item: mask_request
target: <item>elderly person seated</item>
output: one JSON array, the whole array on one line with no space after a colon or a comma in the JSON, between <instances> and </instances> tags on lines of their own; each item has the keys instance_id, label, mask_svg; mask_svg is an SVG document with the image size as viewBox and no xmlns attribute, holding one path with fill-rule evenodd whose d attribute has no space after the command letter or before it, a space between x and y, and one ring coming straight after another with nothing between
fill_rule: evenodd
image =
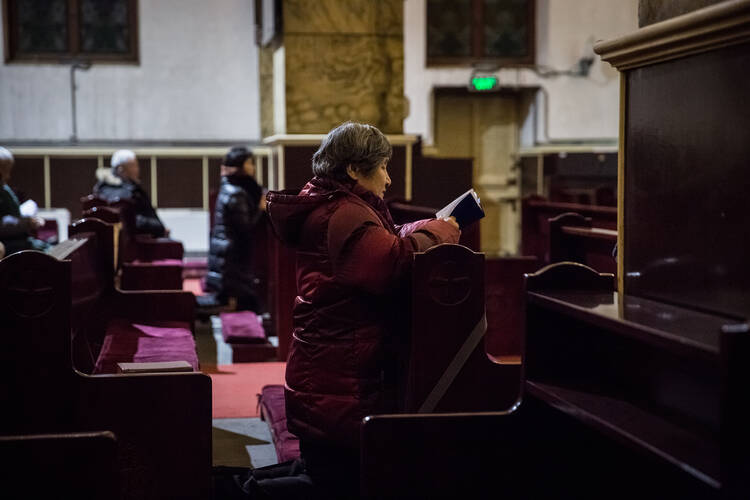
<instances>
[{"instance_id":1,"label":"elderly person seated","mask_svg":"<svg viewBox=\"0 0 750 500\"><path fill-rule=\"evenodd\" d=\"M8 255L23 250L44 250L48 249L48 244L33 237L36 230L44 225L44 219L34 216L28 217L22 215L18 198L8 184L15 159L10 151L0 146L0 245L3 255Z\"/></svg>"},{"instance_id":2,"label":"elderly person seated","mask_svg":"<svg viewBox=\"0 0 750 500\"><path fill-rule=\"evenodd\" d=\"M134 152L129 150L118 150L112 155L109 169L105 168L97 169L96 176L98 181L93 189L93 194L102 198L111 203L117 199L130 201L133 205L135 216L136 234L149 234L156 238L166 236L170 233L163 225L151 203L148 195L140 185L140 170L138 161Z\"/></svg>"},{"instance_id":3,"label":"elderly person seated","mask_svg":"<svg viewBox=\"0 0 750 500\"><path fill-rule=\"evenodd\" d=\"M451 218L422 220L399 227L395 227L383 198L391 182L387 167L392 154L392 148L386 137L374 126L347 122L329 132L312 159L313 177L298 194L271 192L267 195L267 210L277 236L297 250L297 295L293 310L293 336L286 368L286 415L289 430L300 438L300 448L305 470L320 498L357 498L359 482L359 437L361 420L367 415L397 411L395 366L407 354L398 350L404 329L403 318L409 317L398 292L407 275L413 255L441 243L457 243L460 235L458 224ZM245 492L277 486L278 478L269 479L250 476L244 483ZM300 480L299 488L303 490L308 482Z\"/></svg>"}]
</instances>

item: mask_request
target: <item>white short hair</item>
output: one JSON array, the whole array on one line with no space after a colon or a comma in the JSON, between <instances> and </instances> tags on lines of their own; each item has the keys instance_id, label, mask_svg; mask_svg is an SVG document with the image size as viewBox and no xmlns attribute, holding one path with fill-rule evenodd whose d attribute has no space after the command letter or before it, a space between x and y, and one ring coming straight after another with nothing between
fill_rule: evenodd
<instances>
[{"instance_id":1,"label":"white short hair","mask_svg":"<svg viewBox=\"0 0 750 500\"><path fill-rule=\"evenodd\" d=\"M136 160L136 156L134 152L130 150L123 149L117 151L112 155L110 165L112 169L116 169L119 166L128 162Z\"/></svg>"},{"instance_id":2,"label":"white short hair","mask_svg":"<svg viewBox=\"0 0 750 500\"><path fill-rule=\"evenodd\" d=\"M0 147L0 161L6 161L13 162L14 158L11 152L7 149L3 147Z\"/></svg>"}]
</instances>

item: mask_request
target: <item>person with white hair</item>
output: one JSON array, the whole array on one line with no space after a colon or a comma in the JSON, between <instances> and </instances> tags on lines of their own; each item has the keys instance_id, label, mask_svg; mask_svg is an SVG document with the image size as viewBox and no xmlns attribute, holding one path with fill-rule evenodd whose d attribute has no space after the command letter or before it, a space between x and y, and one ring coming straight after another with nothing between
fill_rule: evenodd
<instances>
[{"instance_id":1,"label":"person with white hair","mask_svg":"<svg viewBox=\"0 0 750 500\"><path fill-rule=\"evenodd\" d=\"M136 232L140 234L149 234L155 237L167 236L169 232L163 225L151 203L148 195L140 184L140 172L138 160L134 152L129 150L118 150L112 155L109 169L105 168L97 169L96 176L98 181L93 189L93 194L111 202L117 199L131 201L136 217Z\"/></svg>"},{"instance_id":2,"label":"person with white hair","mask_svg":"<svg viewBox=\"0 0 750 500\"><path fill-rule=\"evenodd\" d=\"M23 216L21 213L19 199L8 184L14 163L14 157L8 149L0 147L0 245L3 251L3 255L8 255L23 250L46 250L50 245L33 237L35 230L44 225L44 220L36 216Z\"/></svg>"}]
</instances>

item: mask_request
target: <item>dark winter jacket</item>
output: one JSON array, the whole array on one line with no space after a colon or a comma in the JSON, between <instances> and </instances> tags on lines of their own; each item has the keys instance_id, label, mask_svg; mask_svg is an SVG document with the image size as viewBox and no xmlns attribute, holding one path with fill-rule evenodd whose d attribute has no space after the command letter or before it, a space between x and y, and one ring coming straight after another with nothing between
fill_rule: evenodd
<instances>
[{"instance_id":1,"label":"dark winter jacket","mask_svg":"<svg viewBox=\"0 0 750 500\"><path fill-rule=\"evenodd\" d=\"M35 248L32 243L31 233L33 229L30 219L20 215L19 201L12 189L6 184L0 184L0 241L5 245L6 256L22 250Z\"/></svg>"},{"instance_id":2,"label":"dark winter jacket","mask_svg":"<svg viewBox=\"0 0 750 500\"><path fill-rule=\"evenodd\" d=\"M114 175L110 169L100 168L96 173L98 181L93 190L93 194L111 202L117 199L128 200L132 203L135 217L136 234L149 234L155 237L163 237L165 233L165 228L152 205L148 195L139 184L133 181Z\"/></svg>"},{"instance_id":3,"label":"dark winter jacket","mask_svg":"<svg viewBox=\"0 0 750 500\"><path fill-rule=\"evenodd\" d=\"M289 430L304 440L351 448L358 448L360 422L366 415L395 411L395 401L387 397L392 392L384 384L384 369L391 364L392 352L386 348L394 331L393 322L406 320L392 294L406 274L415 253L440 243L456 243L461 232L448 222L430 219L395 228L384 201L357 185L344 185L332 180L315 177L298 194L268 193L268 210L274 230L283 242L297 249L297 293L293 314L293 336L286 371L286 409Z\"/></svg>"},{"instance_id":4,"label":"dark winter jacket","mask_svg":"<svg viewBox=\"0 0 750 500\"><path fill-rule=\"evenodd\" d=\"M259 204L262 194L262 190L253 177L246 175L223 176L214 211L214 223L211 235L206 283L208 289L218 293L221 297L246 297L253 294L252 252L253 230L260 215Z\"/></svg>"}]
</instances>

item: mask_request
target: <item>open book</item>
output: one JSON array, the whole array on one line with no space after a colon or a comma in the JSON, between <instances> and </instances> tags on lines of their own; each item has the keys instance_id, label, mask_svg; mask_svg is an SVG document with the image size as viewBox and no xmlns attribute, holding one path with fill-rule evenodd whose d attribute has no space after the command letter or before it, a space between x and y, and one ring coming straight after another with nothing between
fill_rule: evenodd
<instances>
[{"instance_id":1,"label":"open book","mask_svg":"<svg viewBox=\"0 0 750 500\"><path fill-rule=\"evenodd\" d=\"M473 189L469 189L435 214L437 218L443 218L451 216L455 217L458 224L461 229L484 217L485 213L480 203L479 195Z\"/></svg>"}]
</instances>

